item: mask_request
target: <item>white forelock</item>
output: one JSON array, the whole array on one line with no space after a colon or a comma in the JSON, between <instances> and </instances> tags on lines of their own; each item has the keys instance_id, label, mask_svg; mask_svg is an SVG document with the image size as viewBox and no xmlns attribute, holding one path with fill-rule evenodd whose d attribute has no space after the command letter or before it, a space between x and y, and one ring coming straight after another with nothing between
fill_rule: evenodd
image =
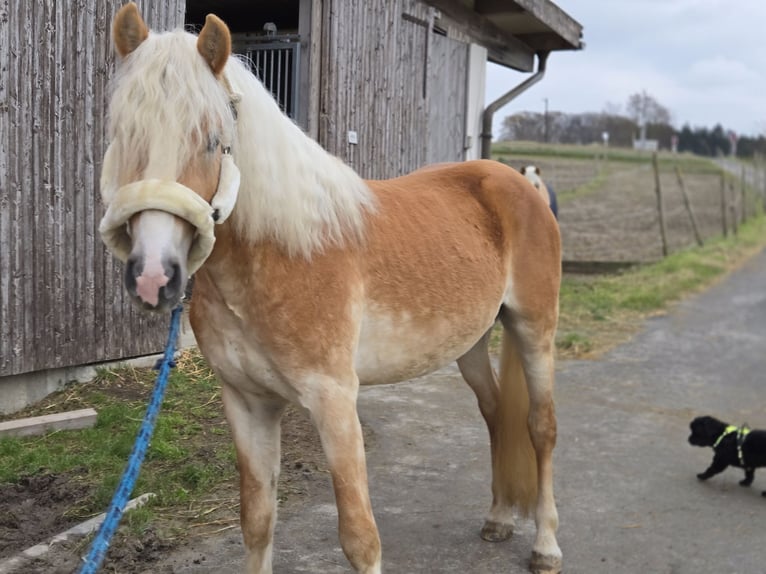
<instances>
[{"instance_id":1,"label":"white forelock","mask_svg":"<svg viewBox=\"0 0 766 574\"><path fill-rule=\"evenodd\" d=\"M232 153L241 173L240 191L230 220L236 232L250 242L270 240L280 244L289 254L308 256L327 245L359 240L363 237L366 211L374 210L374 197L364 181L348 166L327 152L282 113L272 96L237 57L229 58L223 74L242 97L238 103L236 124L231 112L230 95L196 50L196 36L179 30L160 34L153 33L120 64L114 80L109 116L110 146L109 169L102 181L102 192L107 203L113 191L133 179L177 180L196 154L214 138L232 144Z\"/></svg>"}]
</instances>

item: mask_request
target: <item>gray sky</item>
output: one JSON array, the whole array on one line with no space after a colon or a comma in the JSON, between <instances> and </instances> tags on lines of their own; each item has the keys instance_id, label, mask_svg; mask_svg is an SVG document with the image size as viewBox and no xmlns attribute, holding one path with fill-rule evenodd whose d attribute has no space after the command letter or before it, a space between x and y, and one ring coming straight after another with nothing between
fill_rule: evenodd
<instances>
[{"instance_id":1,"label":"gray sky","mask_svg":"<svg viewBox=\"0 0 766 574\"><path fill-rule=\"evenodd\" d=\"M543 98L548 98L549 110L569 112L601 112L607 103L619 105L622 113L629 95L645 90L671 111L673 123L679 129L685 122L694 127L712 127L718 123L741 134L756 135L766 132L766 0L553 0L566 12L583 25L584 50L576 52L555 52L550 55L545 78L495 115L495 136L502 118L519 111L544 111ZM486 102L490 102L528 76L490 64L487 73Z\"/></svg>"}]
</instances>

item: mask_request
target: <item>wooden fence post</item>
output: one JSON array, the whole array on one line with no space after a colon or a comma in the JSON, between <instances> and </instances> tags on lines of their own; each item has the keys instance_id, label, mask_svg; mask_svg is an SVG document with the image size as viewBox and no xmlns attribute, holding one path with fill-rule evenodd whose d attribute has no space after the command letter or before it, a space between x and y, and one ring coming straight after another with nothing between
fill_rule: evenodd
<instances>
[{"instance_id":1,"label":"wooden fence post","mask_svg":"<svg viewBox=\"0 0 766 574\"><path fill-rule=\"evenodd\" d=\"M761 156L762 180L763 184L762 193L763 193L762 198L762 203L764 212L766 212L766 156Z\"/></svg>"},{"instance_id":2,"label":"wooden fence post","mask_svg":"<svg viewBox=\"0 0 766 574\"><path fill-rule=\"evenodd\" d=\"M746 212L747 208L746 187L746 180L745 182L746 172L745 167L743 164L741 167L741 177L740 181L741 189L740 187L741 195L741 211L740 215L742 224L746 221L747 217Z\"/></svg>"},{"instance_id":3,"label":"wooden fence post","mask_svg":"<svg viewBox=\"0 0 766 574\"><path fill-rule=\"evenodd\" d=\"M720 198L722 230L724 238L728 236L727 213L726 185L726 175L724 171L721 171L720 176Z\"/></svg>"},{"instance_id":4,"label":"wooden fence post","mask_svg":"<svg viewBox=\"0 0 766 574\"><path fill-rule=\"evenodd\" d=\"M686 210L690 219L694 235L698 246L703 246L703 240L700 234L695 216L693 211L680 168L676 164L675 170Z\"/></svg>"},{"instance_id":5,"label":"wooden fence post","mask_svg":"<svg viewBox=\"0 0 766 574\"><path fill-rule=\"evenodd\" d=\"M733 181L729 181L729 196L728 201L729 209L731 216L732 227L733 235L737 238L738 232L738 225L737 202L737 197Z\"/></svg>"},{"instance_id":6,"label":"wooden fence post","mask_svg":"<svg viewBox=\"0 0 766 574\"><path fill-rule=\"evenodd\" d=\"M664 258L668 255L668 250L666 230L664 211L663 203L657 154L655 151L652 156L652 161L655 180L655 189L657 201L662 247L662 252Z\"/></svg>"}]
</instances>

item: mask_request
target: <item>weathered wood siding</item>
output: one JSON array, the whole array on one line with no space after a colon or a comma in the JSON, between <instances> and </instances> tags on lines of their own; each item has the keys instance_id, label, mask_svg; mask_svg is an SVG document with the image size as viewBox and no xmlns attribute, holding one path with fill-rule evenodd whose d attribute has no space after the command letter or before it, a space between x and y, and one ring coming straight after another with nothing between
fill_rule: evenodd
<instances>
[{"instance_id":1,"label":"weathered wood siding","mask_svg":"<svg viewBox=\"0 0 766 574\"><path fill-rule=\"evenodd\" d=\"M0 0L0 376L153 353L162 347L167 319L145 316L132 308L121 286L122 267L103 248L97 230L103 210L98 197L98 183L104 146L107 82L114 65L109 31L112 17L123 1L109 0L73 0L65 3L46 0ZM137 1L147 23L154 29L169 29L183 24L184 0Z\"/></svg>"},{"instance_id":2,"label":"weathered wood siding","mask_svg":"<svg viewBox=\"0 0 766 574\"><path fill-rule=\"evenodd\" d=\"M427 97L428 103L428 115L426 159L429 164L447 161L460 161L464 160L468 63L468 45L460 41L444 36L434 34L431 39L431 49L429 53Z\"/></svg>"},{"instance_id":3,"label":"weathered wood siding","mask_svg":"<svg viewBox=\"0 0 766 574\"><path fill-rule=\"evenodd\" d=\"M369 178L394 177L435 161L452 161L462 159L464 140L467 46L450 28L450 38L432 33L426 61L428 6L415 0L370 0L363 2L349 2L345 0L324 0L319 131L319 141L329 150L347 161L363 176ZM357 132L358 144L348 143L348 131ZM424 74L428 83L425 97L423 93Z\"/></svg>"}]
</instances>

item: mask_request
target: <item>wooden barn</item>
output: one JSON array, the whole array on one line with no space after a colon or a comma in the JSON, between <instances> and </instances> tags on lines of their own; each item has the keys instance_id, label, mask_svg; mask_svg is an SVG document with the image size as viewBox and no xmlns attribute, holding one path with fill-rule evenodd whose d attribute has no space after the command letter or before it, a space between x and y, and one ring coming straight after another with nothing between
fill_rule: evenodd
<instances>
[{"instance_id":1,"label":"wooden barn","mask_svg":"<svg viewBox=\"0 0 766 574\"><path fill-rule=\"evenodd\" d=\"M0 0L0 412L13 410L40 397L71 377L71 367L123 359L158 352L164 343L167 318L148 317L134 309L121 289L121 265L107 254L96 232L103 210L98 197L98 182L105 141L105 105L114 58L110 40L110 22L121 0L79 0L65 3L48 0ZM479 158L486 62L491 61L524 72L542 71L548 52L581 48L581 25L547 0L137 0L143 16L152 29L198 28L208 12L215 12L231 25L235 51L245 56L288 115L330 151L343 158L367 178L392 177L434 162Z\"/></svg>"}]
</instances>

